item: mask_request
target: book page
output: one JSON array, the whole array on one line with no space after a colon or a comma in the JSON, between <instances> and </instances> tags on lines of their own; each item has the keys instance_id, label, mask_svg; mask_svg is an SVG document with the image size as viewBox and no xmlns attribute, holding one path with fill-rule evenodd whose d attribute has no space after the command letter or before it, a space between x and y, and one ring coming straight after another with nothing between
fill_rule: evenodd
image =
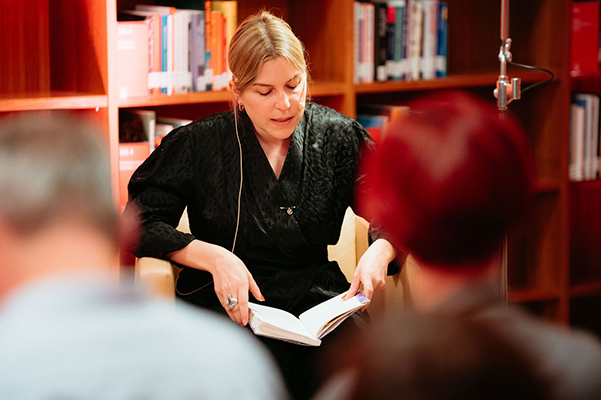
<instances>
[{"instance_id":1,"label":"book page","mask_svg":"<svg viewBox=\"0 0 601 400\"><path fill-rule=\"evenodd\" d=\"M306 311L299 316L300 321L303 323L312 336L319 338L324 336L323 331L326 330L326 333L333 329L353 312L370 302L360 291L352 298L344 301L342 298L346 292L345 292L326 301Z\"/></svg>"},{"instance_id":2,"label":"book page","mask_svg":"<svg viewBox=\"0 0 601 400\"><path fill-rule=\"evenodd\" d=\"M256 334L266 334L275 335L283 330L297 334L312 339L317 339L307 329L300 320L293 315L283 310L271 307L269 307L249 302L249 308L256 317L260 320L261 324L251 324L251 327ZM280 333L277 337L283 338L291 336Z\"/></svg>"}]
</instances>

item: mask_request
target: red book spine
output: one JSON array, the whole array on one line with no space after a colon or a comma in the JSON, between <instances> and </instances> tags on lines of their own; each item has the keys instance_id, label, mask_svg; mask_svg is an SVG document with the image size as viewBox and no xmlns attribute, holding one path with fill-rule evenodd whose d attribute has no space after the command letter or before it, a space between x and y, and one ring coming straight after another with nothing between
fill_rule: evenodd
<instances>
[{"instance_id":1,"label":"red book spine","mask_svg":"<svg viewBox=\"0 0 601 400\"><path fill-rule=\"evenodd\" d=\"M137 142L133 143L119 143L119 183L120 205L121 211L123 211L128 199L128 192L127 187L130 179L136 169L143 163L150 153L148 142Z\"/></svg>"},{"instance_id":2,"label":"red book spine","mask_svg":"<svg viewBox=\"0 0 601 400\"><path fill-rule=\"evenodd\" d=\"M576 73L585 73L598 71L599 65L599 18L600 6L598 1L585 1L583 2L573 2L571 13L571 70Z\"/></svg>"}]
</instances>

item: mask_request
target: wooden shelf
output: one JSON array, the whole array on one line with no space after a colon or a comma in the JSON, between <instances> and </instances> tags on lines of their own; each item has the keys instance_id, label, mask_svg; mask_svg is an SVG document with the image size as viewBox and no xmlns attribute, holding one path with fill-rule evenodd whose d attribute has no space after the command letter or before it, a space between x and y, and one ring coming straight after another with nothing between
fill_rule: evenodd
<instances>
[{"instance_id":1,"label":"wooden shelf","mask_svg":"<svg viewBox=\"0 0 601 400\"><path fill-rule=\"evenodd\" d=\"M575 92L601 93L601 70L592 73L580 74L572 72L570 74L572 82L572 90Z\"/></svg>"},{"instance_id":2,"label":"wooden shelf","mask_svg":"<svg viewBox=\"0 0 601 400\"><path fill-rule=\"evenodd\" d=\"M348 95L348 85L342 82L320 81L315 81L310 87L310 92L311 96L315 97L338 96L344 95Z\"/></svg>"},{"instance_id":3,"label":"wooden shelf","mask_svg":"<svg viewBox=\"0 0 601 400\"><path fill-rule=\"evenodd\" d=\"M182 94L164 95L122 99L119 100L119 107L148 107L187 104L198 104L209 103L228 102L230 98L229 91L221 90L223 91L216 91L198 92Z\"/></svg>"},{"instance_id":4,"label":"wooden shelf","mask_svg":"<svg viewBox=\"0 0 601 400\"><path fill-rule=\"evenodd\" d=\"M570 187L574 190L596 190L601 189L601 179L595 179L597 180L578 181L574 181L570 182Z\"/></svg>"},{"instance_id":5,"label":"wooden shelf","mask_svg":"<svg viewBox=\"0 0 601 400\"><path fill-rule=\"evenodd\" d=\"M524 302L547 301L558 301L560 297L560 291L552 289L518 289L516 290L510 290L509 295L509 301L519 303Z\"/></svg>"},{"instance_id":6,"label":"wooden shelf","mask_svg":"<svg viewBox=\"0 0 601 400\"><path fill-rule=\"evenodd\" d=\"M601 280L596 282L592 282L584 284L573 285L570 289L570 296L573 297L601 296Z\"/></svg>"},{"instance_id":7,"label":"wooden shelf","mask_svg":"<svg viewBox=\"0 0 601 400\"><path fill-rule=\"evenodd\" d=\"M377 82L366 84L359 84L355 86L356 93L360 94L365 93L395 92L456 89L485 87L489 86L494 88L498 79L498 72L492 73L484 73L453 75L443 78L427 80L388 82ZM530 70L512 72L512 77L520 77L523 83L528 83L542 81L548 79L548 74L542 71Z\"/></svg>"},{"instance_id":8,"label":"wooden shelf","mask_svg":"<svg viewBox=\"0 0 601 400\"><path fill-rule=\"evenodd\" d=\"M188 104L225 103L230 102L230 94L229 90L216 91L196 92L183 94L163 95L123 99L119 99L119 107L125 108L142 107L151 107ZM347 87L344 83L338 82L317 81L310 86L310 94L315 97L336 96L341 96L347 94Z\"/></svg>"},{"instance_id":9,"label":"wooden shelf","mask_svg":"<svg viewBox=\"0 0 601 400\"><path fill-rule=\"evenodd\" d=\"M560 187L560 183L558 182L549 181L545 181L543 182L538 182L536 183L534 188L534 192L538 194L546 193L557 192L561 189Z\"/></svg>"},{"instance_id":10,"label":"wooden shelf","mask_svg":"<svg viewBox=\"0 0 601 400\"><path fill-rule=\"evenodd\" d=\"M74 109L85 109L106 108L108 105L108 97L105 95L91 95L63 92L53 92L48 94L40 93L32 95L23 95L7 98L0 98L0 112L13 112L18 111L41 110Z\"/></svg>"}]
</instances>

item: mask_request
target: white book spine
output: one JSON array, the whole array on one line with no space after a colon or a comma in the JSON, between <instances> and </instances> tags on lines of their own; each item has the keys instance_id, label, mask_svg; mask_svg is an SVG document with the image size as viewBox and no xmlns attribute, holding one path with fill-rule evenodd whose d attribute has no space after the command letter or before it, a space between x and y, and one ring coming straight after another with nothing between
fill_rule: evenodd
<instances>
[{"instance_id":1,"label":"white book spine","mask_svg":"<svg viewBox=\"0 0 601 400\"><path fill-rule=\"evenodd\" d=\"M424 14L423 19L423 50L422 73L422 79L432 79L436 78L436 68L435 64L437 49L438 25L437 21L438 17L438 0L423 0L423 10Z\"/></svg>"},{"instance_id":2,"label":"white book spine","mask_svg":"<svg viewBox=\"0 0 601 400\"><path fill-rule=\"evenodd\" d=\"M410 80L419 80L421 77L421 68L423 37L423 6L421 2L417 1L410 2L412 6L411 15L411 31L409 35L409 52L410 74Z\"/></svg>"}]
</instances>

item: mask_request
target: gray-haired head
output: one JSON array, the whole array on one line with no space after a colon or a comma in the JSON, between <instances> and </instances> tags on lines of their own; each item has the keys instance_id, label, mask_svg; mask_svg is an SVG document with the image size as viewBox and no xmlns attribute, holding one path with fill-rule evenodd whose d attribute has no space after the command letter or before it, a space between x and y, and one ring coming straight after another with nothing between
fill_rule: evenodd
<instances>
[{"instance_id":1,"label":"gray-haired head","mask_svg":"<svg viewBox=\"0 0 601 400\"><path fill-rule=\"evenodd\" d=\"M70 115L28 113L0 119L0 219L12 229L20 234L32 234L59 219L68 217L89 224L116 239L118 216L112 193L108 146L101 130L90 120Z\"/></svg>"}]
</instances>

